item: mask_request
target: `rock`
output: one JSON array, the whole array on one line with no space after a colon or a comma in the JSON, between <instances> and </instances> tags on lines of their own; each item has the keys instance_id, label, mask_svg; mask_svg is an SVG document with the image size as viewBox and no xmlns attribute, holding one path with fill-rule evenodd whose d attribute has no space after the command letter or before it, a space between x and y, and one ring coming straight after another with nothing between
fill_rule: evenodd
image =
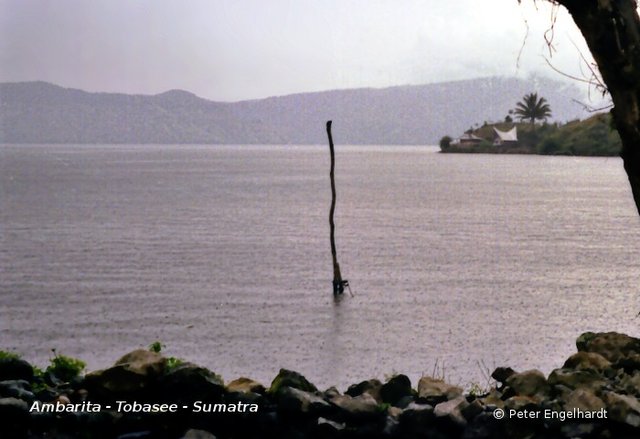
<instances>
[{"instance_id":1,"label":"rock","mask_svg":"<svg viewBox=\"0 0 640 439\"><path fill-rule=\"evenodd\" d=\"M3 421L0 430L2 437L12 438L15 437L23 437L26 433L29 421L29 407L26 402L16 398L11 397L7 398L0 398L0 417Z\"/></svg>"},{"instance_id":2,"label":"rock","mask_svg":"<svg viewBox=\"0 0 640 439\"><path fill-rule=\"evenodd\" d=\"M635 428L640 427L640 402L636 398L629 395L623 395L612 392L606 392L604 395L603 400L606 405L608 418L628 425Z\"/></svg>"},{"instance_id":3,"label":"rock","mask_svg":"<svg viewBox=\"0 0 640 439\"><path fill-rule=\"evenodd\" d=\"M623 374L618 380L616 384L616 388L626 394L630 394L640 398L640 372L636 372L631 375Z\"/></svg>"},{"instance_id":4,"label":"rock","mask_svg":"<svg viewBox=\"0 0 640 439\"><path fill-rule=\"evenodd\" d=\"M606 333L585 333L580 336L576 342L579 351L593 352L601 355L609 361L614 363L624 358L633 353L640 354L640 340L627 335L614 332L608 332Z\"/></svg>"},{"instance_id":5,"label":"rock","mask_svg":"<svg viewBox=\"0 0 640 439\"><path fill-rule=\"evenodd\" d=\"M436 405L434 409L434 415L438 418L445 418L453 424L459 427L463 427L468 423L462 413L463 410L467 408L469 404L464 396L459 396L459 397Z\"/></svg>"},{"instance_id":6,"label":"rock","mask_svg":"<svg viewBox=\"0 0 640 439\"><path fill-rule=\"evenodd\" d=\"M470 422L477 416L484 411L484 406L478 399L474 399L474 400L464 407L460 408L460 410L465 419Z\"/></svg>"},{"instance_id":7,"label":"rock","mask_svg":"<svg viewBox=\"0 0 640 439\"><path fill-rule=\"evenodd\" d=\"M120 358L115 364L115 366L126 366L131 371L144 376L159 376L164 372L167 360L161 354L143 349L136 349Z\"/></svg>"},{"instance_id":8,"label":"rock","mask_svg":"<svg viewBox=\"0 0 640 439\"><path fill-rule=\"evenodd\" d=\"M299 414L300 413L307 413L317 415L326 415L332 411L332 406L322 398L312 393L289 387L283 387L278 393L278 408L284 412Z\"/></svg>"},{"instance_id":9,"label":"rock","mask_svg":"<svg viewBox=\"0 0 640 439\"><path fill-rule=\"evenodd\" d=\"M530 370L521 373L517 373L512 375L506 380L505 384L513 390L515 394L520 396L537 397L541 399L548 397L550 389L547 381L543 373L537 370Z\"/></svg>"},{"instance_id":10,"label":"rock","mask_svg":"<svg viewBox=\"0 0 640 439\"><path fill-rule=\"evenodd\" d=\"M338 435L346 428L346 424L341 422L337 422L327 419L323 417L319 417L317 421L317 432L320 437L334 438Z\"/></svg>"},{"instance_id":11,"label":"rock","mask_svg":"<svg viewBox=\"0 0 640 439\"><path fill-rule=\"evenodd\" d=\"M399 424L399 429L402 433L399 437L419 437L424 431L432 426L435 419L434 408L428 404L424 404L412 403L406 408L398 418Z\"/></svg>"},{"instance_id":12,"label":"rock","mask_svg":"<svg viewBox=\"0 0 640 439\"><path fill-rule=\"evenodd\" d=\"M531 397L527 396L514 396L504 401L504 409L507 413L510 410L515 410L518 412L525 410L529 411L538 410L539 408L537 400Z\"/></svg>"},{"instance_id":13,"label":"rock","mask_svg":"<svg viewBox=\"0 0 640 439\"><path fill-rule=\"evenodd\" d=\"M5 381L0 381L0 397L12 397L20 399L26 401L30 403L35 400L35 396L31 389L30 383L25 380L9 380Z\"/></svg>"},{"instance_id":14,"label":"rock","mask_svg":"<svg viewBox=\"0 0 640 439\"><path fill-rule=\"evenodd\" d=\"M564 437L571 438L576 438L593 437L591 436L594 432L596 427L594 423L566 422L565 422L560 424L560 430Z\"/></svg>"},{"instance_id":15,"label":"rock","mask_svg":"<svg viewBox=\"0 0 640 439\"><path fill-rule=\"evenodd\" d=\"M586 352L582 351L574 354L566 360L563 366L565 368L580 370L585 370L590 369L598 371L602 371L611 366L611 362L601 355L593 352Z\"/></svg>"},{"instance_id":16,"label":"rock","mask_svg":"<svg viewBox=\"0 0 640 439\"><path fill-rule=\"evenodd\" d=\"M364 393L356 397L352 397L348 395L339 395L331 399L330 402L341 410L344 418L355 421L365 421L374 419L384 415L384 411L381 410L377 402L372 396L367 393Z\"/></svg>"},{"instance_id":17,"label":"rock","mask_svg":"<svg viewBox=\"0 0 640 439\"><path fill-rule=\"evenodd\" d=\"M163 372L166 365L166 359L159 354L142 349L137 349L127 354L118 360L113 367L104 370L100 370L89 373L85 376L82 386L101 397L120 396L138 395L156 381Z\"/></svg>"},{"instance_id":18,"label":"rock","mask_svg":"<svg viewBox=\"0 0 640 439\"><path fill-rule=\"evenodd\" d=\"M278 375L274 378L268 391L271 394L277 394L280 389L286 387L295 388L307 392L316 392L318 389L303 376L297 372L284 369L280 369Z\"/></svg>"},{"instance_id":19,"label":"rock","mask_svg":"<svg viewBox=\"0 0 640 439\"><path fill-rule=\"evenodd\" d=\"M459 387L450 385L441 380L438 380L428 376L424 376L419 380L418 387L418 402L425 402L432 405L444 401L456 398L462 395L464 391Z\"/></svg>"},{"instance_id":20,"label":"rock","mask_svg":"<svg viewBox=\"0 0 640 439\"><path fill-rule=\"evenodd\" d=\"M226 387L227 391L231 392L246 393L251 393L264 394L266 389L262 384L249 378L242 377L228 383Z\"/></svg>"},{"instance_id":21,"label":"rock","mask_svg":"<svg viewBox=\"0 0 640 439\"><path fill-rule=\"evenodd\" d=\"M332 386L323 392L323 397L328 400L338 395L340 395L340 393L337 389L337 388Z\"/></svg>"},{"instance_id":22,"label":"rock","mask_svg":"<svg viewBox=\"0 0 640 439\"><path fill-rule=\"evenodd\" d=\"M496 420L492 413L486 411L474 417L473 421L470 420L462 435L462 439L477 439L502 438L506 437L502 430L505 423L501 420Z\"/></svg>"},{"instance_id":23,"label":"rock","mask_svg":"<svg viewBox=\"0 0 640 439\"><path fill-rule=\"evenodd\" d=\"M580 388L572 391L566 398L564 402L564 409L569 411L575 408L582 411L596 411L606 407L604 402L594 394L591 390Z\"/></svg>"},{"instance_id":24,"label":"rock","mask_svg":"<svg viewBox=\"0 0 640 439\"><path fill-rule=\"evenodd\" d=\"M562 385L571 389L584 388L588 389L594 392L598 391L608 384L605 379L592 369L582 370L577 370L562 368L553 370L549 376L548 383L552 386Z\"/></svg>"},{"instance_id":25,"label":"rock","mask_svg":"<svg viewBox=\"0 0 640 439\"><path fill-rule=\"evenodd\" d=\"M640 354L632 353L620 359L612 366L617 369L622 369L628 374L632 374L637 371L640 371Z\"/></svg>"},{"instance_id":26,"label":"rock","mask_svg":"<svg viewBox=\"0 0 640 439\"><path fill-rule=\"evenodd\" d=\"M169 403L175 402L182 404L189 404L195 401L205 401L208 403L214 403L220 401L225 390L224 383L221 377L207 369L190 363L184 363L164 375L161 379L158 385L158 390L161 394L159 398Z\"/></svg>"},{"instance_id":27,"label":"rock","mask_svg":"<svg viewBox=\"0 0 640 439\"><path fill-rule=\"evenodd\" d=\"M377 401L382 403L382 398L380 395L380 391L382 384L379 380L375 379L364 381L350 386L345 393L350 396L355 397L360 395L364 393L368 393Z\"/></svg>"},{"instance_id":28,"label":"rock","mask_svg":"<svg viewBox=\"0 0 640 439\"><path fill-rule=\"evenodd\" d=\"M204 430L192 429L188 430L184 434L181 439L216 439L216 436L209 432Z\"/></svg>"},{"instance_id":29,"label":"rock","mask_svg":"<svg viewBox=\"0 0 640 439\"><path fill-rule=\"evenodd\" d=\"M394 376L385 383L380 389L380 395L383 402L390 404L394 406L403 398L412 395L412 391L410 379L405 375L402 374Z\"/></svg>"},{"instance_id":30,"label":"rock","mask_svg":"<svg viewBox=\"0 0 640 439\"><path fill-rule=\"evenodd\" d=\"M491 375L491 377L500 383L505 383L507 379L511 376L516 373L512 368L508 367L499 367L495 369Z\"/></svg>"},{"instance_id":31,"label":"rock","mask_svg":"<svg viewBox=\"0 0 640 439\"><path fill-rule=\"evenodd\" d=\"M504 408L504 402L502 398L502 394L494 388L489 391L489 394L479 399L485 406L495 406L495 408Z\"/></svg>"},{"instance_id":32,"label":"rock","mask_svg":"<svg viewBox=\"0 0 640 439\"><path fill-rule=\"evenodd\" d=\"M15 357L7 357L5 358L0 358L0 381L15 380L24 380L31 382L34 377L33 367L29 363L22 359Z\"/></svg>"},{"instance_id":33,"label":"rock","mask_svg":"<svg viewBox=\"0 0 640 439\"><path fill-rule=\"evenodd\" d=\"M577 350L580 352L589 350L588 349L588 345L596 336L596 334L592 332L586 332L582 334L576 339L576 344Z\"/></svg>"},{"instance_id":34,"label":"rock","mask_svg":"<svg viewBox=\"0 0 640 439\"><path fill-rule=\"evenodd\" d=\"M147 430L143 431L140 431L127 433L119 436L118 435L117 439L150 439L154 437L152 432Z\"/></svg>"}]
</instances>

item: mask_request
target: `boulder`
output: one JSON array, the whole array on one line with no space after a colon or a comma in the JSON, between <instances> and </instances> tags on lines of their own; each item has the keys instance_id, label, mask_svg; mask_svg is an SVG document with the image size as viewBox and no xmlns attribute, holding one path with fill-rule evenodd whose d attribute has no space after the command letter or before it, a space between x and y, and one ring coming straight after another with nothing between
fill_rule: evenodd
<instances>
[{"instance_id":1,"label":"boulder","mask_svg":"<svg viewBox=\"0 0 640 439\"><path fill-rule=\"evenodd\" d=\"M166 358L157 353L142 349L137 349L125 355L118 360L113 367L103 370L94 371L86 375L82 384L86 389L101 396L114 396L138 395L155 382L165 369L166 363Z\"/></svg>"},{"instance_id":2,"label":"boulder","mask_svg":"<svg viewBox=\"0 0 640 439\"><path fill-rule=\"evenodd\" d=\"M579 351L593 352L601 355L609 361L614 363L624 358L633 353L640 354L640 340L627 335L614 332L600 333L590 333L585 333L578 337L576 344Z\"/></svg>"},{"instance_id":3,"label":"boulder","mask_svg":"<svg viewBox=\"0 0 640 439\"><path fill-rule=\"evenodd\" d=\"M278 375L274 378L268 391L271 394L277 394L281 388L289 387L301 390L307 392L316 392L318 389L303 376L297 372L284 369L280 369Z\"/></svg>"},{"instance_id":4,"label":"boulder","mask_svg":"<svg viewBox=\"0 0 640 439\"><path fill-rule=\"evenodd\" d=\"M412 391L410 379L406 375L400 374L401 375L396 375L389 379L380 389L380 396L383 402L396 406L401 399L412 396Z\"/></svg>"},{"instance_id":5,"label":"boulder","mask_svg":"<svg viewBox=\"0 0 640 439\"><path fill-rule=\"evenodd\" d=\"M402 413L398 419L400 429L406 437L420 437L419 435L432 426L435 419L434 408L432 405L426 404L411 403Z\"/></svg>"},{"instance_id":6,"label":"boulder","mask_svg":"<svg viewBox=\"0 0 640 439\"><path fill-rule=\"evenodd\" d=\"M434 415L438 418L444 418L450 423L459 427L463 427L468 423L462 413L469 405L469 404L464 396L459 396L457 398L437 404L434 409Z\"/></svg>"},{"instance_id":7,"label":"boulder","mask_svg":"<svg viewBox=\"0 0 640 439\"><path fill-rule=\"evenodd\" d=\"M167 402L175 402L183 404L188 404L194 401L203 401L215 403L220 401L225 391L224 382L220 376L205 368L189 363L184 363L164 375L158 383L159 398Z\"/></svg>"},{"instance_id":8,"label":"boulder","mask_svg":"<svg viewBox=\"0 0 640 439\"><path fill-rule=\"evenodd\" d=\"M633 395L640 398L640 372L636 372L631 375L623 374L618 380L615 387L623 393Z\"/></svg>"},{"instance_id":9,"label":"boulder","mask_svg":"<svg viewBox=\"0 0 640 439\"><path fill-rule=\"evenodd\" d=\"M0 381L13 380L24 380L31 382L34 377L33 367L25 360L15 357L8 356L10 357L0 358Z\"/></svg>"},{"instance_id":10,"label":"boulder","mask_svg":"<svg viewBox=\"0 0 640 439\"><path fill-rule=\"evenodd\" d=\"M600 375L592 369L580 370L562 368L553 370L549 376L548 383L552 386L556 386L561 385L571 389L583 388L588 389L594 392L598 392L602 388L607 385L606 380Z\"/></svg>"},{"instance_id":11,"label":"boulder","mask_svg":"<svg viewBox=\"0 0 640 439\"><path fill-rule=\"evenodd\" d=\"M364 393L356 397L352 397L348 395L339 395L331 399L330 402L335 406L339 408L343 417L347 420L358 421L366 421L378 418L382 415L385 415L376 400L371 395Z\"/></svg>"},{"instance_id":12,"label":"boulder","mask_svg":"<svg viewBox=\"0 0 640 439\"><path fill-rule=\"evenodd\" d=\"M20 399L26 401L30 403L35 400L35 396L31 389L30 383L25 380L9 380L5 381L0 381L0 397L12 397Z\"/></svg>"},{"instance_id":13,"label":"boulder","mask_svg":"<svg viewBox=\"0 0 640 439\"><path fill-rule=\"evenodd\" d=\"M606 405L608 418L628 425L635 428L640 427L640 401L635 397L628 395L623 395L613 392L606 392L604 395L603 400Z\"/></svg>"},{"instance_id":14,"label":"boulder","mask_svg":"<svg viewBox=\"0 0 640 439\"><path fill-rule=\"evenodd\" d=\"M504 409L507 413L510 410L516 410L518 413L524 410L529 411L535 411L539 410L538 400L535 398L527 396L514 396L504 401Z\"/></svg>"},{"instance_id":15,"label":"boulder","mask_svg":"<svg viewBox=\"0 0 640 439\"><path fill-rule=\"evenodd\" d=\"M531 370L513 374L506 380L505 384L514 391L517 396L537 397L541 399L548 397L550 388L548 383L543 373L537 370Z\"/></svg>"},{"instance_id":16,"label":"boulder","mask_svg":"<svg viewBox=\"0 0 640 439\"><path fill-rule=\"evenodd\" d=\"M640 354L636 353L631 353L626 356L619 359L613 366L614 368L619 369L623 369L626 373L631 374L637 371L640 371Z\"/></svg>"},{"instance_id":17,"label":"boulder","mask_svg":"<svg viewBox=\"0 0 640 439\"><path fill-rule=\"evenodd\" d=\"M249 378L242 377L228 383L226 387L228 392L247 393L251 393L264 394L266 389L262 384Z\"/></svg>"},{"instance_id":18,"label":"boulder","mask_svg":"<svg viewBox=\"0 0 640 439\"><path fill-rule=\"evenodd\" d=\"M338 395L340 395L340 393L336 387L332 386L323 392L323 397L328 400Z\"/></svg>"},{"instance_id":19,"label":"boulder","mask_svg":"<svg viewBox=\"0 0 640 439\"><path fill-rule=\"evenodd\" d=\"M144 349L137 349L126 354L115 362L114 366L126 366L131 371L146 376L160 376L164 371L168 360L160 354Z\"/></svg>"},{"instance_id":20,"label":"boulder","mask_svg":"<svg viewBox=\"0 0 640 439\"><path fill-rule=\"evenodd\" d=\"M562 368L581 370L593 369L591 370L602 371L611 366L611 362L598 353L581 351L583 352L577 352L567 359Z\"/></svg>"},{"instance_id":21,"label":"boulder","mask_svg":"<svg viewBox=\"0 0 640 439\"><path fill-rule=\"evenodd\" d=\"M192 429L190 429L184 433L181 439L216 439L216 436L209 432L204 430Z\"/></svg>"},{"instance_id":22,"label":"boulder","mask_svg":"<svg viewBox=\"0 0 640 439\"><path fill-rule=\"evenodd\" d=\"M300 413L311 414L316 416L321 415L327 416L327 414L333 411L331 405L322 398L312 393L289 387L283 387L278 393L278 406L281 411L287 413L299 414Z\"/></svg>"},{"instance_id":23,"label":"boulder","mask_svg":"<svg viewBox=\"0 0 640 439\"><path fill-rule=\"evenodd\" d=\"M495 369L491 375L491 377L500 383L505 383L508 378L516 373L512 368L508 367L499 367Z\"/></svg>"},{"instance_id":24,"label":"boulder","mask_svg":"<svg viewBox=\"0 0 640 439\"><path fill-rule=\"evenodd\" d=\"M443 381L428 376L424 376L419 380L418 387L418 402L425 402L433 405L448 400L456 398L463 394L463 390L459 387L447 384Z\"/></svg>"},{"instance_id":25,"label":"boulder","mask_svg":"<svg viewBox=\"0 0 640 439\"><path fill-rule=\"evenodd\" d=\"M29 407L26 402L16 398L11 397L7 398L0 398L0 417L3 421L0 430L0 436L9 438L18 437L26 437L26 433L29 420Z\"/></svg>"},{"instance_id":26,"label":"boulder","mask_svg":"<svg viewBox=\"0 0 640 439\"><path fill-rule=\"evenodd\" d=\"M564 410L570 411L573 409L577 409L581 411L596 411L606 407L605 403L599 398L589 389L577 388L579 389L574 390L568 395L564 401Z\"/></svg>"},{"instance_id":27,"label":"boulder","mask_svg":"<svg viewBox=\"0 0 640 439\"><path fill-rule=\"evenodd\" d=\"M360 395L364 393L369 393L377 402L382 402L382 398L380 395L380 390L383 384L377 379L370 379L372 380L363 381L359 383L350 386L345 393L350 396L355 397Z\"/></svg>"},{"instance_id":28,"label":"boulder","mask_svg":"<svg viewBox=\"0 0 640 439\"><path fill-rule=\"evenodd\" d=\"M322 437L332 438L338 436L346 427L345 423L333 421L329 419L322 417L318 417L317 422L317 436Z\"/></svg>"}]
</instances>

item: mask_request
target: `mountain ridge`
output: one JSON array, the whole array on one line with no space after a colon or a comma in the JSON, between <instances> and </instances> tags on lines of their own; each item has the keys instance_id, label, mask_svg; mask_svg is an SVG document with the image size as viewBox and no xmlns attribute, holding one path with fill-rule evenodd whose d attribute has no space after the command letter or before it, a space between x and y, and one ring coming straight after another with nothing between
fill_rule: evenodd
<instances>
[{"instance_id":1,"label":"mountain ridge","mask_svg":"<svg viewBox=\"0 0 640 439\"><path fill-rule=\"evenodd\" d=\"M585 116L582 108L574 102L585 99L575 85L543 78L527 79L492 77L418 85L404 85L382 88L339 89L229 102L214 101L202 98L189 91L176 89L153 95L95 92L63 87L42 81L0 83L0 143L79 143L240 144L311 144L326 143L325 120L333 120L335 141L344 144L434 144L445 134L457 136L477 122L502 120L524 94L534 90L549 100L555 120L565 121Z\"/></svg>"}]
</instances>

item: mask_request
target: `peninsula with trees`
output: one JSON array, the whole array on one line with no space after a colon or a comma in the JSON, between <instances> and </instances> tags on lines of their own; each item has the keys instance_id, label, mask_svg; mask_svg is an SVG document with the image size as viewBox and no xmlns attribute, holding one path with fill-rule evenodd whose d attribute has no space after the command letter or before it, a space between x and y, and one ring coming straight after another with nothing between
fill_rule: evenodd
<instances>
[{"instance_id":1,"label":"peninsula with trees","mask_svg":"<svg viewBox=\"0 0 640 439\"><path fill-rule=\"evenodd\" d=\"M495 123L484 122L482 126L471 127L456 139L448 135L442 137L439 143L441 152L450 153L534 154L549 155L603 156L618 156L622 148L620 138L613 125L610 115L605 113L596 114L584 120L574 120L563 124L546 122L552 113L549 105L544 97L538 97L537 93L530 93L525 95L507 115L503 121Z\"/></svg>"}]
</instances>

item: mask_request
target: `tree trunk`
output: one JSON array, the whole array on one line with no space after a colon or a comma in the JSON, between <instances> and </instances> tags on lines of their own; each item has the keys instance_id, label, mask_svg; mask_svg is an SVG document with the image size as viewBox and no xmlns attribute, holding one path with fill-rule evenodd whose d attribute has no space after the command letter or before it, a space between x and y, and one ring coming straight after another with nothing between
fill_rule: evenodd
<instances>
[{"instance_id":1,"label":"tree trunk","mask_svg":"<svg viewBox=\"0 0 640 439\"><path fill-rule=\"evenodd\" d=\"M611 113L622 142L621 156L629 179L635 203L640 215L640 20L636 11L637 5L636 0L556 0L556 2L567 8L585 39L611 96L614 106Z\"/></svg>"},{"instance_id":2,"label":"tree trunk","mask_svg":"<svg viewBox=\"0 0 640 439\"><path fill-rule=\"evenodd\" d=\"M334 275L333 282L333 294L336 296L344 292L345 283L342 278L339 265L337 259L337 254L335 240L335 229L334 216L336 201L336 192L334 174L335 163L333 139L332 140L331 127L332 121L327 121L326 126L329 141L330 155L330 177L332 197L331 205L329 214L330 236L330 240Z\"/></svg>"}]
</instances>

